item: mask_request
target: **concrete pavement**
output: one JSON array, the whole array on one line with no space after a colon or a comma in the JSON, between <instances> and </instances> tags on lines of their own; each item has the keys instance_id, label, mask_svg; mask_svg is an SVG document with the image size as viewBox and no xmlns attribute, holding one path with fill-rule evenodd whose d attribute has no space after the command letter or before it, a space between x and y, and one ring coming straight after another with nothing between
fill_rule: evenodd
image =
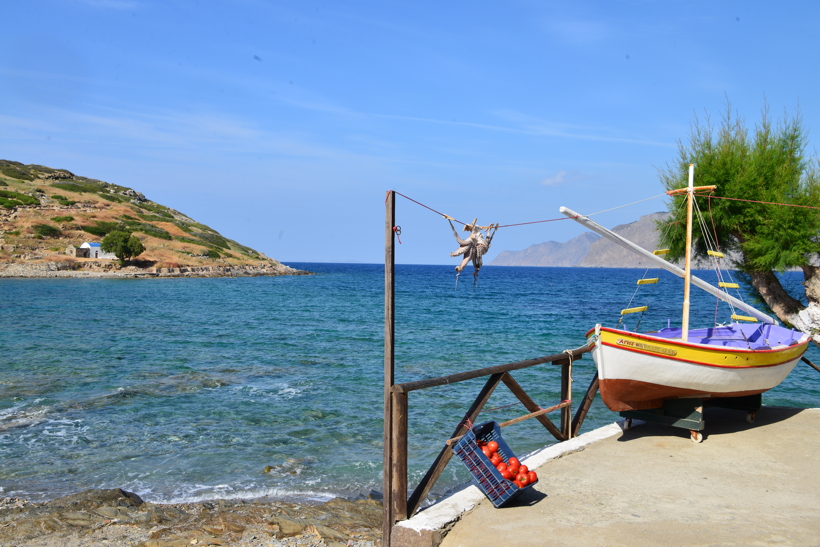
<instances>
[{"instance_id":1,"label":"concrete pavement","mask_svg":"<svg viewBox=\"0 0 820 547\"><path fill-rule=\"evenodd\" d=\"M453 525L444 526L441 516L438 525L451 530L427 535L434 545L445 532L440 547L615 546L714 546L793 545L820 546L820 409L762 408L754 424L746 423L743 412L712 408L706 409L705 441L699 445L690 441L688 431L648 423L624 432L612 430L573 452L546 462L537 467L540 483L505 508L496 509L484 498ZM411 519L428 518L423 512Z\"/></svg>"}]
</instances>

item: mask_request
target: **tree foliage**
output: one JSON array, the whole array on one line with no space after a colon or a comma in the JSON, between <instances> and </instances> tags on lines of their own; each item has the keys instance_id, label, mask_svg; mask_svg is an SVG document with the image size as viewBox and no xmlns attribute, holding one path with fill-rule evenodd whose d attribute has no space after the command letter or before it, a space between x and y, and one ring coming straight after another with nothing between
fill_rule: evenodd
<instances>
[{"instance_id":1,"label":"tree foliage","mask_svg":"<svg viewBox=\"0 0 820 547\"><path fill-rule=\"evenodd\" d=\"M739 199L814 206L820 205L820 181L816 160L805 156L806 138L799 115L786 119L774 128L765 108L761 120L750 136L743 120L737 117L728 108L720 128L715 132L708 119L704 125L696 118L687 144L679 143L679 161L660 174L662 181L668 190L684 187L688 184L688 165L695 164L695 186L716 185L714 195ZM742 251L740 267L744 270L781 270L805 265L811 254L820 251L817 236L820 232L820 216L818 210L698 197L698 205L706 214L706 227L724 250L731 249ZM662 227L664 241L675 258L683 256L685 241L685 196L677 195L670 205L671 216ZM701 226L694 226L695 254L705 255L706 241Z\"/></svg>"},{"instance_id":2,"label":"tree foliage","mask_svg":"<svg viewBox=\"0 0 820 547\"><path fill-rule=\"evenodd\" d=\"M116 230L107 234L103 239L101 243L101 249L105 252L113 252L120 261L123 262L137 256L146 250L141 241L129 231Z\"/></svg>"},{"instance_id":3,"label":"tree foliage","mask_svg":"<svg viewBox=\"0 0 820 547\"><path fill-rule=\"evenodd\" d=\"M659 174L667 190L684 187L688 184L688 165L695 164L695 186L716 185L715 196L752 201L738 201L697 197L697 205L704 214L705 224L693 226L694 255L705 256L708 240L716 241L722 251L735 250L739 257L737 267L750 276L754 287L775 312L774 298L780 293L786 310L794 313L800 302L788 299L773 272L799 267L808 275L815 275L811 262L820 250L820 210L759 203L763 202L820 207L820 175L817 159L806 154L807 139L800 115L788 116L774 125L765 106L760 120L751 132L728 104L719 128L714 128L708 118L703 122L696 117L692 124L688 142L679 142L678 161ZM670 205L671 216L660 225L662 242L669 247L672 258L682 258L685 248L685 195L673 196Z\"/></svg>"}]
</instances>

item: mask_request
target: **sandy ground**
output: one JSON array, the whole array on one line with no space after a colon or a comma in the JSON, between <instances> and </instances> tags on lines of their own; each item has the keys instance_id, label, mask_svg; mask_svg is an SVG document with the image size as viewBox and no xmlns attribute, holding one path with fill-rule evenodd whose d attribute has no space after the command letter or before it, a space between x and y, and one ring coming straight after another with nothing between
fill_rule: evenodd
<instances>
[{"instance_id":1,"label":"sandy ground","mask_svg":"<svg viewBox=\"0 0 820 547\"><path fill-rule=\"evenodd\" d=\"M587 446L584 450L550 461L538 468L540 483L505 508L495 509L486 499L458 522L441 543L442 547L524 546L744 546L765 545L820 546L820 409L762 408L754 424L746 424L743 412L707 408L705 439L700 445L690 441L688 431L648 424Z\"/></svg>"}]
</instances>

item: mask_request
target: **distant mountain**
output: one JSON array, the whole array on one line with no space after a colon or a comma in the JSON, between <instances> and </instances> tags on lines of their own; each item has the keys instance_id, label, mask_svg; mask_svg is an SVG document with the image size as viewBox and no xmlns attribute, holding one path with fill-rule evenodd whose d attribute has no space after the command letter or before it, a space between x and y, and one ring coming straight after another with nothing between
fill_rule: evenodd
<instances>
[{"instance_id":1,"label":"distant mountain","mask_svg":"<svg viewBox=\"0 0 820 547\"><path fill-rule=\"evenodd\" d=\"M628 251L616 244L591 232L586 232L564 243L552 241L533 245L521 251L503 251L487 265L514 266L592 267L646 268L649 264L648 260ZM643 216L637 221L628 224L616 226L612 231L648 250L652 251L658 248L659 235L655 223L668 217L668 213L658 212Z\"/></svg>"},{"instance_id":2,"label":"distant mountain","mask_svg":"<svg viewBox=\"0 0 820 547\"><path fill-rule=\"evenodd\" d=\"M488 265L513 266L535 266L568 267L576 266L588 255L591 245L601 238L592 232L585 232L580 235L564 243L550 241L533 245L521 251L503 251Z\"/></svg>"},{"instance_id":3,"label":"distant mountain","mask_svg":"<svg viewBox=\"0 0 820 547\"><path fill-rule=\"evenodd\" d=\"M636 254L605 238L601 238L590 246L589 253L575 265L581 267L598 267L645 268L655 264L647 259ZM667 218L670 214L663 212L656 212L642 217L637 221L628 224L616 226L610 230L649 251L653 251L659 248L660 235L656 227L658 222Z\"/></svg>"}]
</instances>

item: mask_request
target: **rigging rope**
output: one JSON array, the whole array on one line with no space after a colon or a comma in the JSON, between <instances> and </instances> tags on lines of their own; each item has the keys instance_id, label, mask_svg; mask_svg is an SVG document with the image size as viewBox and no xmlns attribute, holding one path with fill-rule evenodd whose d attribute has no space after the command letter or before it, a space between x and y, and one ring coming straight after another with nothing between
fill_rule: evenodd
<instances>
[{"instance_id":1,"label":"rigging rope","mask_svg":"<svg viewBox=\"0 0 820 547\"><path fill-rule=\"evenodd\" d=\"M585 216L592 216L624 207L647 201L661 197L665 196L667 194L662 194L655 196L630 203L603 210L587 215Z\"/></svg>"},{"instance_id":2,"label":"rigging rope","mask_svg":"<svg viewBox=\"0 0 820 547\"><path fill-rule=\"evenodd\" d=\"M746 202L763 204L772 205L780 205L784 206L804 208L813 209L820 209L820 207L816 206L801 205L797 204L792 204L776 202L771 202L752 200L736 198L727 197L723 196L715 196L711 196L711 198L717 199L721 199Z\"/></svg>"},{"instance_id":3,"label":"rigging rope","mask_svg":"<svg viewBox=\"0 0 820 547\"><path fill-rule=\"evenodd\" d=\"M441 216L450 218L458 223L467 225L469 224L451 217L399 192L394 190L394 193L431 211ZM534 221L509 224L496 226L497 228L506 227L511 227L558 221L568 220L568 217L561 217ZM662 194L622 205L592 213L585 216L592 216L607 212L657 198L665 196L667 194Z\"/></svg>"}]
</instances>

